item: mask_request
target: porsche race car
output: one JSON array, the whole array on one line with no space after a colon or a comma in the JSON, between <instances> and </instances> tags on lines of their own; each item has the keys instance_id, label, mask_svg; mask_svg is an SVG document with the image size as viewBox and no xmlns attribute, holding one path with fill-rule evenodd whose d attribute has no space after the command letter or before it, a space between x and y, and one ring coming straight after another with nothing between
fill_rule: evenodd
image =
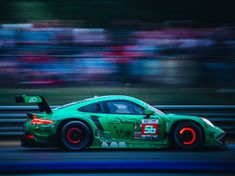
<instances>
[{"instance_id":1,"label":"porsche race car","mask_svg":"<svg viewBox=\"0 0 235 176\"><path fill-rule=\"evenodd\" d=\"M27 113L28 119L24 125L24 134L21 140L21 145L26 147L41 146L54 146L68 150L81 150L89 148L162 148L171 147L183 150L194 150L206 147L224 147L225 132L221 129L213 125L208 119L200 117L184 115L166 114L158 109L140 100L130 96L114 95L95 97L78 101L51 109L43 96L32 96L22 95L16 97L16 102L21 103L35 103L39 105L40 113Z\"/></svg>"}]
</instances>

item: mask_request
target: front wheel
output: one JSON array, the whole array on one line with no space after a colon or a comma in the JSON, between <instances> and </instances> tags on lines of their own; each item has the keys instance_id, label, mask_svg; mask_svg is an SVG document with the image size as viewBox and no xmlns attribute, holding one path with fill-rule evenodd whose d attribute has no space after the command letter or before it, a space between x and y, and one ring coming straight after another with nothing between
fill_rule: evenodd
<instances>
[{"instance_id":1,"label":"front wheel","mask_svg":"<svg viewBox=\"0 0 235 176\"><path fill-rule=\"evenodd\" d=\"M70 121L63 126L60 133L60 139L62 147L63 148L67 150L81 150L85 148L90 144L92 136L92 134L88 126L84 123L80 121Z\"/></svg>"},{"instance_id":2,"label":"front wheel","mask_svg":"<svg viewBox=\"0 0 235 176\"><path fill-rule=\"evenodd\" d=\"M172 136L174 141L174 145L178 148L182 150L194 150L198 149L202 146L203 142L203 133L201 128L196 123L190 122L182 122L178 124L174 130Z\"/></svg>"}]
</instances>

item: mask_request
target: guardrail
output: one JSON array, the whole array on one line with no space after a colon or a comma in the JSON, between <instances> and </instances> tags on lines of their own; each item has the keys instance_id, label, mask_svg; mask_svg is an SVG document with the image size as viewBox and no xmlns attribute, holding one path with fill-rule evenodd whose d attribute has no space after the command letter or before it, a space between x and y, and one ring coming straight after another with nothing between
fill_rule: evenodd
<instances>
[{"instance_id":1,"label":"guardrail","mask_svg":"<svg viewBox=\"0 0 235 176\"><path fill-rule=\"evenodd\" d=\"M235 139L235 105L221 105L223 106L217 105L159 105L155 107L167 113L194 115L207 118L211 121L217 126L225 130L229 139ZM23 124L27 119L26 112L38 112L38 106L0 106L0 137L7 137L9 138L18 137L23 134ZM55 108L57 106L51 106L51 108Z\"/></svg>"}]
</instances>

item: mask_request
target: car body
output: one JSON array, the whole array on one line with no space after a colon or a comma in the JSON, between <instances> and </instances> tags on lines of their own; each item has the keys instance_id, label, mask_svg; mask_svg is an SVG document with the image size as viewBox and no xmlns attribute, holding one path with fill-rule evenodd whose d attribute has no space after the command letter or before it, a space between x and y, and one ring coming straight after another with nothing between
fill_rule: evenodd
<instances>
[{"instance_id":1,"label":"car body","mask_svg":"<svg viewBox=\"0 0 235 176\"><path fill-rule=\"evenodd\" d=\"M22 146L55 146L70 150L81 150L87 148L163 148L171 146L184 150L193 150L206 147L224 147L224 142L225 132L221 129L215 126L207 119L195 116L168 114L164 113L152 106L140 100L133 97L120 95L114 95L95 97L71 103L52 109L48 105L45 99L40 96L30 96L25 95L16 97L16 102L31 103L37 103L41 112L36 114L28 113L29 118L24 125L25 134L22 138Z\"/></svg>"}]
</instances>

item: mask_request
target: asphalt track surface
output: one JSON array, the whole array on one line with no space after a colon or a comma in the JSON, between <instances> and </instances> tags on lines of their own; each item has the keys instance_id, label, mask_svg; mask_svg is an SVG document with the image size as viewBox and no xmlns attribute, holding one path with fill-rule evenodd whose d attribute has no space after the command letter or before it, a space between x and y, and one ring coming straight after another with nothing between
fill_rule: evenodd
<instances>
[{"instance_id":1,"label":"asphalt track surface","mask_svg":"<svg viewBox=\"0 0 235 176\"><path fill-rule=\"evenodd\" d=\"M235 144L229 144L227 150L207 150L190 152L180 151L174 151L166 149L162 150L140 150L108 149L95 149L78 152L69 152L51 148L24 148L19 146L1 147L0 150L0 175L20 175L41 175L46 173L49 175L67 175L68 172L72 175L84 175L88 176L107 175L115 176L120 174L129 176L136 175L136 176L143 175L200 175L235 175Z\"/></svg>"}]
</instances>

